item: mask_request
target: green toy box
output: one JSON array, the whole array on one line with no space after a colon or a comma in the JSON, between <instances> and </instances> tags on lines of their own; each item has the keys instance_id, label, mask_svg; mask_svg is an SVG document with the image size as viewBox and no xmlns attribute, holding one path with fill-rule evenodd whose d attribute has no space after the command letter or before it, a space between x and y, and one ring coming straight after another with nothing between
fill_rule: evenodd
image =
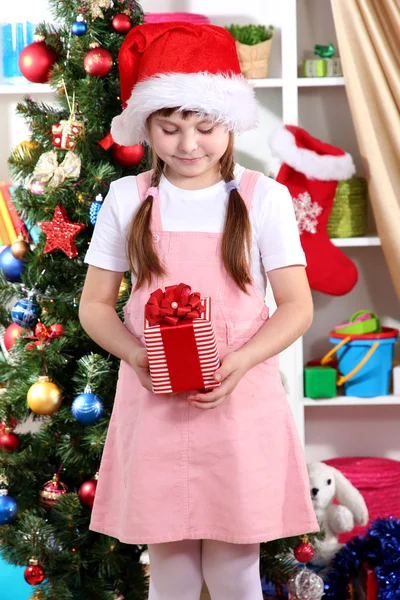
<instances>
[{"instance_id":1,"label":"green toy box","mask_svg":"<svg viewBox=\"0 0 400 600\"><path fill-rule=\"evenodd\" d=\"M333 367L325 366L306 366L304 369L304 393L305 397L316 399L325 398L331 398L337 396L337 389L336 385L337 375L337 371Z\"/></svg>"}]
</instances>

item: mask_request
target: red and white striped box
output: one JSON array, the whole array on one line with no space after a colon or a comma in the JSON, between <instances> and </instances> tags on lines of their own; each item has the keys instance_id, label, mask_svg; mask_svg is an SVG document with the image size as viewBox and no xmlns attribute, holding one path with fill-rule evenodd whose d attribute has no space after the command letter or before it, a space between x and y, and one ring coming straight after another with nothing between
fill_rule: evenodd
<instances>
[{"instance_id":1,"label":"red and white striped box","mask_svg":"<svg viewBox=\"0 0 400 600\"><path fill-rule=\"evenodd\" d=\"M197 390L212 389L220 386L220 382L214 380L213 375L220 365L219 355L214 331L211 319L211 297L200 298L206 309L199 318L191 320L183 319L175 325L161 324L151 326L145 318L144 329L145 343L149 360L149 366L154 394L160 394Z\"/></svg>"}]
</instances>

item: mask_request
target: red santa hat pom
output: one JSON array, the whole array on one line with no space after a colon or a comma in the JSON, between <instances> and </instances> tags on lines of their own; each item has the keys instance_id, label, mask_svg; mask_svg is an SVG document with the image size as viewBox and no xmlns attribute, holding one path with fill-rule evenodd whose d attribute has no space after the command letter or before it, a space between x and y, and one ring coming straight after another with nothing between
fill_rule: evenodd
<instances>
[{"instance_id":1,"label":"red santa hat pom","mask_svg":"<svg viewBox=\"0 0 400 600\"><path fill-rule=\"evenodd\" d=\"M313 137L306 131L296 126L286 125L274 131L270 139L270 146L273 152L285 163L298 172L303 174L310 179L317 179L323 181L339 181L348 179L355 174L355 168L352 156L341 149L321 141Z\"/></svg>"},{"instance_id":2,"label":"red santa hat pom","mask_svg":"<svg viewBox=\"0 0 400 600\"><path fill-rule=\"evenodd\" d=\"M241 73L234 38L223 27L177 22L146 24L134 27L125 38L119 53L119 65L122 101L125 108L121 114L113 119L111 129L112 138L120 145L132 145L148 140L146 121L150 114L162 108L176 108L194 111L226 125L230 131L241 132L255 128L258 124L257 105L253 86Z\"/></svg>"}]
</instances>

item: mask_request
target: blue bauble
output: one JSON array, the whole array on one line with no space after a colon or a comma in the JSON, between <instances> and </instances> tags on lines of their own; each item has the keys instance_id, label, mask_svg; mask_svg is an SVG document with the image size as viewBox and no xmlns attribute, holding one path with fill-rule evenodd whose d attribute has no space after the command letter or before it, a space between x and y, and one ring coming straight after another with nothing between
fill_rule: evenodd
<instances>
[{"instance_id":1,"label":"blue bauble","mask_svg":"<svg viewBox=\"0 0 400 600\"><path fill-rule=\"evenodd\" d=\"M72 405L72 413L76 420L82 424L89 425L93 424L101 418L103 414L103 405L101 399L96 395L92 393L82 393L75 398Z\"/></svg>"},{"instance_id":2,"label":"blue bauble","mask_svg":"<svg viewBox=\"0 0 400 600\"><path fill-rule=\"evenodd\" d=\"M11 251L11 245L4 248L0 255L0 268L3 270L7 280L12 281L21 281L20 277L22 272L25 265L23 261L18 259L14 257Z\"/></svg>"},{"instance_id":3,"label":"blue bauble","mask_svg":"<svg viewBox=\"0 0 400 600\"><path fill-rule=\"evenodd\" d=\"M12 320L19 325L25 328L33 328L37 324L41 310L40 305L34 301L26 298L22 298L16 302L11 311Z\"/></svg>"},{"instance_id":4,"label":"blue bauble","mask_svg":"<svg viewBox=\"0 0 400 600\"><path fill-rule=\"evenodd\" d=\"M85 22L81 21L74 21L72 24L71 29L71 33L77 36L81 36L85 34L87 30L87 26Z\"/></svg>"},{"instance_id":5,"label":"blue bauble","mask_svg":"<svg viewBox=\"0 0 400 600\"><path fill-rule=\"evenodd\" d=\"M16 517L18 512L18 507L16 502L12 496L6 495L0 495L0 525L11 523Z\"/></svg>"},{"instance_id":6,"label":"blue bauble","mask_svg":"<svg viewBox=\"0 0 400 600\"><path fill-rule=\"evenodd\" d=\"M91 224L94 226L96 223L98 215L103 204L103 203L102 199L101 201L96 198L91 204L90 206L89 213Z\"/></svg>"}]
</instances>

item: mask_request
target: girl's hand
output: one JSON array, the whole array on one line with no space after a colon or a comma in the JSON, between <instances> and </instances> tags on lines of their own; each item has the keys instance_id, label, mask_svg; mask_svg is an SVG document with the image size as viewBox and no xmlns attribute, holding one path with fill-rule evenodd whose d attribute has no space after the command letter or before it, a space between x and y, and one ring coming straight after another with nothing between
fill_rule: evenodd
<instances>
[{"instance_id":1,"label":"girl's hand","mask_svg":"<svg viewBox=\"0 0 400 600\"><path fill-rule=\"evenodd\" d=\"M226 355L222 361L219 369L214 374L215 379L222 382L220 386L209 392L190 392L188 399L191 405L203 409L209 409L214 408L223 402L226 398L236 387L241 379L248 369L246 365L243 361L243 355L240 355L236 352L231 352Z\"/></svg>"},{"instance_id":2,"label":"girl's hand","mask_svg":"<svg viewBox=\"0 0 400 600\"><path fill-rule=\"evenodd\" d=\"M149 363L147 353L145 347L137 347L132 353L129 363L132 367L136 373L142 386L148 390L153 392L152 384L149 372Z\"/></svg>"}]
</instances>

